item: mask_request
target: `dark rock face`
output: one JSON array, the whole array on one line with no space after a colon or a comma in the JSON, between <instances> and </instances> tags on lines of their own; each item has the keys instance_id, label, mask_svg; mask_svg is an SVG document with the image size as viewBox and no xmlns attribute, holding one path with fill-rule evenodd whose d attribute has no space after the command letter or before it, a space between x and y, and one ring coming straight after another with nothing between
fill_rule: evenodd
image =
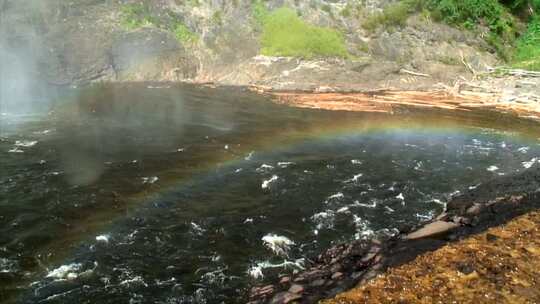
<instances>
[{"instance_id":1,"label":"dark rock face","mask_svg":"<svg viewBox=\"0 0 540 304\"><path fill-rule=\"evenodd\" d=\"M412 230L416 232L403 231L397 236L386 240L358 241L334 246L318 256L309 268L291 277L282 278L279 284L253 288L249 298L251 303L289 303L291 298L298 303L315 303L321 299L331 297L350 288L358 283L362 284L388 268L397 266L412 260L419 254L436 249L447 243L501 224L528 211L540 208L540 167L538 166L516 175L497 178L451 200L448 204L447 211L432 222ZM464 264L457 269L465 275L475 271L474 265ZM496 236L487 234L488 241L496 241ZM444 229L430 229L434 226L446 228ZM416 233L415 238L410 236ZM469 211L474 207L474 212Z\"/></svg>"},{"instance_id":2,"label":"dark rock face","mask_svg":"<svg viewBox=\"0 0 540 304\"><path fill-rule=\"evenodd\" d=\"M122 7L139 1L88 0L71 2L56 0L4 0L0 3L2 10L0 33L0 48L34 64L29 70L46 83L58 85L84 84L95 81L176 81L209 82L228 85L255 85L280 90L367 90L390 86L406 89L427 87L438 82L449 82L458 75L469 72L463 65L457 64L456 55L460 53L478 70L484 69L486 64L493 65L496 58L482 50L485 46L478 38L443 25L433 23L427 24L417 17L411 17L407 26L392 33L382 31L371 33L364 30L358 17L345 17L339 13L349 0L331 1L318 0L308 1L280 0L264 2L268 9L287 6L300 12L307 22L321 26L343 29L348 50L357 59L318 58L310 60L261 56L259 41L261 30L253 16L252 0L226 1L200 1L198 5L187 1L146 1L153 17L167 25L172 15L177 16L197 38L195 43L180 42L175 36L172 29L163 25L149 24L131 30L122 25ZM363 10L366 14L387 5L389 0L365 1ZM403 69L426 73L431 77L415 77L399 72Z\"/></svg>"}]
</instances>

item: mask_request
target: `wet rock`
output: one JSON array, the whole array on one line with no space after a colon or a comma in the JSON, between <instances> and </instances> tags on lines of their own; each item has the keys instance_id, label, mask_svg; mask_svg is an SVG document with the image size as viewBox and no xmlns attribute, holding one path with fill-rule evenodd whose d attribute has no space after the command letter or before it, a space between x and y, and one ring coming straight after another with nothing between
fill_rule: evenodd
<instances>
[{"instance_id":1,"label":"wet rock","mask_svg":"<svg viewBox=\"0 0 540 304\"><path fill-rule=\"evenodd\" d=\"M445 233L460 226L456 223L443 221L436 221L426 225L420 229L407 235L404 239L412 240L425 238L434 237Z\"/></svg>"},{"instance_id":2,"label":"wet rock","mask_svg":"<svg viewBox=\"0 0 540 304\"><path fill-rule=\"evenodd\" d=\"M480 214L480 213L482 209L482 205L480 204L475 203L474 205L470 207L466 210L466 214L471 215L476 215Z\"/></svg>"},{"instance_id":3,"label":"wet rock","mask_svg":"<svg viewBox=\"0 0 540 304\"><path fill-rule=\"evenodd\" d=\"M343 277L343 273L341 272L335 272L331 277L332 280L336 280L341 278Z\"/></svg>"},{"instance_id":4,"label":"wet rock","mask_svg":"<svg viewBox=\"0 0 540 304\"><path fill-rule=\"evenodd\" d=\"M287 276L285 277L283 277L281 278L279 283L283 285L289 284L291 282L291 278Z\"/></svg>"},{"instance_id":5,"label":"wet rock","mask_svg":"<svg viewBox=\"0 0 540 304\"><path fill-rule=\"evenodd\" d=\"M275 289L273 285L269 285L261 287L256 287L252 288L250 294L250 298L255 299L266 298L273 294L275 291Z\"/></svg>"},{"instance_id":6,"label":"wet rock","mask_svg":"<svg viewBox=\"0 0 540 304\"><path fill-rule=\"evenodd\" d=\"M490 242L493 242L497 240L498 238L499 237L495 235L490 233L487 233L486 236L486 240Z\"/></svg>"},{"instance_id":7,"label":"wet rock","mask_svg":"<svg viewBox=\"0 0 540 304\"><path fill-rule=\"evenodd\" d=\"M366 263L370 261L375 257L377 253L373 253L371 252L367 254L363 257L362 257L361 261L362 263Z\"/></svg>"},{"instance_id":8,"label":"wet rock","mask_svg":"<svg viewBox=\"0 0 540 304\"><path fill-rule=\"evenodd\" d=\"M299 294L303 293L305 289L304 288L302 285L297 284L293 284L289 289L289 291L290 293Z\"/></svg>"},{"instance_id":9,"label":"wet rock","mask_svg":"<svg viewBox=\"0 0 540 304\"><path fill-rule=\"evenodd\" d=\"M302 297L301 295L289 292L280 292L274 296L270 302L272 304L283 304L290 303L293 301L301 299Z\"/></svg>"},{"instance_id":10,"label":"wet rock","mask_svg":"<svg viewBox=\"0 0 540 304\"><path fill-rule=\"evenodd\" d=\"M361 277L364 273L365 272L354 272L351 274L351 278L355 280Z\"/></svg>"},{"instance_id":11,"label":"wet rock","mask_svg":"<svg viewBox=\"0 0 540 304\"><path fill-rule=\"evenodd\" d=\"M292 281L297 282L304 282L305 280L306 279L302 276L300 276L296 278Z\"/></svg>"},{"instance_id":12,"label":"wet rock","mask_svg":"<svg viewBox=\"0 0 540 304\"><path fill-rule=\"evenodd\" d=\"M342 266L341 264L337 263L336 264L332 264L332 266L330 268L330 272L335 273L341 271L343 267Z\"/></svg>"},{"instance_id":13,"label":"wet rock","mask_svg":"<svg viewBox=\"0 0 540 304\"><path fill-rule=\"evenodd\" d=\"M320 287L324 285L325 285L326 281L327 280L322 279L318 279L316 280L312 282L311 282L310 286L315 287Z\"/></svg>"}]
</instances>

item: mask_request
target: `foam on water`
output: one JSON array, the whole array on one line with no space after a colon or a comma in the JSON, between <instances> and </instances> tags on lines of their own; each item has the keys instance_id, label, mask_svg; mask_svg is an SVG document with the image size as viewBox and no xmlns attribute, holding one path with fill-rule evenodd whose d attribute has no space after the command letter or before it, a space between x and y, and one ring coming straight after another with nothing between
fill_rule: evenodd
<instances>
[{"instance_id":1,"label":"foam on water","mask_svg":"<svg viewBox=\"0 0 540 304\"><path fill-rule=\"evenodd\" d=\"M494 172L500 169L496 166L494 165L489 166L486 170L492 172Z\"/></svg>"},{"instance_id":2,"label":"foam on water","mask_svg":"<svg viewBox=\"0 0 540 304\"><path fill-rule=\"evenodd\" d=\"M258 168L255 170L258 172L267 172L272 170L275 168L271 165L265 164L263 164Z\"/></svg>"},{"instance_id":3,"label":"foam on water","mask_svg":"<svg viewBox=\"0 0 540 304\"><path fill-rule=\"evenodd\" d=\"M333 200L339 200L344 198L344 194L341 192L339 192L331 195L327 198L327 202L329 202Z\"/></svg>"},{"instance_id":4,"label":"foam on water","mask_svg":"<svg viewBox=\"0 0 540 304\"><path fill-rule=\"evenodd\" d=\"M357 200L356 200L353 205L356 206L358 206L366 208L370 208L372 209L377 207L377 201L375 200L371 200L369 204L361 203Z\"/></svg>"},{"instance_id":5,"label":"foam on water","mask_svg":"<svg viewBox=\"0 0 540 304\"><path fill-rule=\"evenodd\" d=\"M8 153L23 153L25 152L18 147L15 147L13 148L9 150L8 149Z\"/></svg>"},{"instance_id":6,"label":"foam on water","mask_svg":"<svg viewBox=\"0 0 540 304\"><path fill-rule=\"evenodd\" d=\"M15 271L16 265L17 265L16 261L4 258L0 258L0 273L9 273Z\"/></svg>"},{"instance_id":7,"label":"foam on water","mask_svg":"<svg viewBox=\"0 0 540 304\"><path fill-rule=\"evenodd\" d=\"M259 262L252 266L247 270L247 274L252 278L258 280L264 278L264 269L294 269L303 270L305 267L305 258L302 258L291 261L285 260L281 263L272 263L268 261Z\"/></svg>"},{"instance_id":8,"label":"foam on water","mask_svg":"<svg viewBox=\"0 0 540 304\"><path fill-rule=\"evenodd\" d=\"M290 166L296 164L293 162L278 162L277 165L281 168L286 168Z\"/></svg>"},{"instance_id":9,"label":"foam on water","mask_svg":"<svg viewBox=\"0 0 540 304\"><path fill-rule=\"evenodd\" d=\"M142 178L142 183L145 184L152 184L156 183L159 179L160 178L156 176L152 176L150 177L142 177L141 180Z\"/></svg>"},{"instance_id":10,"label":"foam on water","mask_svg":"<svg viewBox=\"0 0 540 304\"><path fill-rule=\"evenodd\" d=\"M110 236L107 234L103 234L105 235L99 235L95 237L97 238L95 238L97 242L105 243L109 243L110 239Z\"/></svg>"},{"instance_id":11,"label":"foam on water","mask_svg":"<svg viewBox=\"0 0 540 304\"><path fill-rule=\"evenodd\" d=\"M26 148L35 146L38 142L39 141L23 140L17 140L14 145L18 147L26 147Z\"/></svg>"},{"instance_id":12,"label":"foam on water","mask_svg":"<svg viewBox=\"0 0 540 304\"><path fill-rule=\"evenodd\" d=\"M540 158L534 157L536 158L534 158L529 161L522 162L522 166L527 169L531 168L535 163L540 163Z\"/></svg>"},{"instance_id":13,"label":"foam on water","mask_svg":"<svg viewBox=\"0 0 540 304\"><path fill-rule=\"evenodd\" d=\"M268 234L261 238L263 239L262 240L264 245L271 250L277 255L282 256L286 256L291 246L296 245L293 241L288 238L284 236L280 236L275 234Z\"/></svg>"},{"instance_id":14,"label":"foam on water","mask_svg":"<svg viewBox=\"0 0 540 304\"><path fill-rule=\"evenodd\" d=\"M273 175L270 179L262 181L261 188L264 189L268 189L270 185L271 184L277 181L280 178L276 175Z\"/></svg>"},{"instance_id":15,"label":"foam on water","mask_svg":"<svg viewBox=\"0 0 540 304\"><path fill-rule=\"evenodd\" d=\"M374 235L374 231L369 227L370 225L369 221L360 217L356 215L353 215L353 220L356 228L355 239L367 239Z\"/></svg>"},{"instance_id":16,"label":"foam on water","mask_svg":"<svg viewBox=\"0 0 540 304\"><path fill-rule=\"evenodd\" d=\"M334 224L335 212L331 210L328 210L314 214L311 218L311 219L316 225L317 230L325 229L329 229L333 228Z\"/></svg>"},{"instance_id":17,"label":"foam on water","mask_svg":"<svg viewBox=\"0 0 540 304\"><path fill-rule=\"evenodd\" d=\"M345 181L345 183L356 182L364 175L361 172L360 174L356 174L351 178Z\"/></svg>"},{"instance_id":18,"label":"foam on water","mask_svg":"<svg viewBox=\"0 0 540 304\"><path fill-rule=\"evenodd\" d=\"M47 273L46 277L61 280L72 280L78 278L79 275L82 269L83 265L79 263L73 263L71 264L63 265Z\"/></svg>"}]
</instances>

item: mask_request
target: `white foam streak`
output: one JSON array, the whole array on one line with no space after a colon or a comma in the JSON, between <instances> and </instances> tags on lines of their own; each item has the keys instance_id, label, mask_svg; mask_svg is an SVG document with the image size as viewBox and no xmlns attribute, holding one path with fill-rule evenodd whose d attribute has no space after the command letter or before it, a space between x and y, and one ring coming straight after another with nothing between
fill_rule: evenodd
<instances>
[{"instance_id":1,"label":"white foam streak","mask_svg":"<svg viewBox=\"0 0 540 304\"><path fill-rule=\"evenodd\" d=\"M77 278L82 267L82 264L78 263L71 263L73 264L63 265L49 272L46 276L48 278L52 278L62 280L72 280Z\"/></svg>"},{"instance_id":2,"label":"white foam streak","mask_svg":"<svg viewBox=\"0 0 540 304\"><path fill-rule=\"evenodd\" d=\"M266 234L262 239L263 242L265 246L271 250L276 254L282 256L286 256L291 246L293 246L295 243L291 240L284 236L280 236L275 234Z\"/></svg>"},{"instance_id":3,"label":"white foam streak","mask_svg":"<svg viewBox=\"0 0 540 304\"><path fill-rule=\"evenodd\" d=\"M277 175L273 175L270 179L266 180L265 179L261 185L261 188L264 189L265 189L269 188L270 184L278 180L279 177Z\"/></svg>"}]
</instances>

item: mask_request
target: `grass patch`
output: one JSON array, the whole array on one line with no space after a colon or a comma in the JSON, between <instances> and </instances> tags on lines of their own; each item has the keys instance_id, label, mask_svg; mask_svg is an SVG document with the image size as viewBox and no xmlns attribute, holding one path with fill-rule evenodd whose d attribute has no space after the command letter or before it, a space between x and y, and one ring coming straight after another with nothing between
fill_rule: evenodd
<instances>
[{"instance_id":1,"label":"grass patch","mask_svg":"<svg viewBox=\"0 0 540 304\"><path fill-rule=\"evenodd\" d=\"M287 56L307 58L322 57L349 57L346 47L343 35L338 30L311 25L302 20L293 10L283 7L271 12L266 11L265 13L258 10L254 18L261 21L262 29L261 41L262 47L262 54L270 56Z\"/></svg>"},{"instance_id":2,"label":"grass patch","mask_svg":"<svg viewBox=\"0 0 540 304\"><path fill-rule=\"evenodd\" d=\"M529 24L526 32L518 40L515 53L512 59L514 67L538 71L540 71L540 16L536 16Z\"/></svg>"}]
</instances>

